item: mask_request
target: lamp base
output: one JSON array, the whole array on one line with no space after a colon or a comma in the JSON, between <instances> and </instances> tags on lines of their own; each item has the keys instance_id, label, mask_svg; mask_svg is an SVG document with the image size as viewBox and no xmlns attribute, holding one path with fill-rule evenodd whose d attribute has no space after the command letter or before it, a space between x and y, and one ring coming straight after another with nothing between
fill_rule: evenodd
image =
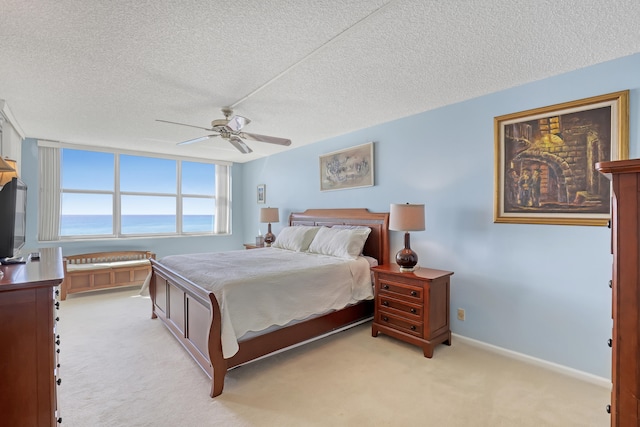
<instances>
[{"instance_id":1,"label":"lamp base","mask_svg":"<svg viewBox=\"0 0 640 427\"><path fill-rule=\"evenodd\" d=\"M271 244L275 241L275 236L271 231L271 223L269 223L268 226L268 231L265 235L264 238L264 242L268 248L269 246L270 248Z\"/></svg>"},{"instance_id":2,"label":"lamp base","mask_svg":"<svg viewBox=\"0 0 640 427\"><path fill-rule=\"evenodd\" d=\"M416 253L410 249L405 248L399 251L396 255L396 262L400 268L400 272L413 272L417 267L418 258Z\"/></svg>"},{"instance_id":3,"label":"lamp base","mask_svg":"<svg viewBox=\"0 0 640 427\"><path fill-rule=\"evenodd\" d=\"M411 272L415 270L418 262L418 257L416 253L410 248L410 239L409 234L407 231L405 234L405 247L396 253L396 262L399 266L401 272Z\"/></svg>"}]
</instances>

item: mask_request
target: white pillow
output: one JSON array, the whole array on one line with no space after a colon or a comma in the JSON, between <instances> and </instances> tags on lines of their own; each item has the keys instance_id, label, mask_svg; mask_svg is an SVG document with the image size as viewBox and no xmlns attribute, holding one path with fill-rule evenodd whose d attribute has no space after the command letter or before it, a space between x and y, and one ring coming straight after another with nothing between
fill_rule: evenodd
<instances>
[{"instance_id":1,"label":"white pillow","mask_svg":"<svg viewBox=\"0 0 640 427\"><path fill-rule=\"evenodd\" d=\"M342 258L355 259L361 254L367 238L371 231L370 228L333 228L321 227L318 231L313 240L309 246L308 251L314 253L333 256Z\"/></svg>"},{"instance_id":2,"label":"white pillow","mask_svg":"<svg viewBox=\"0 0 640 427\"><path fill-rule=\"evenodd\" d=\"M306 251L320 227L316 226L293 226L287 227L281 230L275 241L272 245L272 247L300 252Z\"/></svg>"}]
</instances>

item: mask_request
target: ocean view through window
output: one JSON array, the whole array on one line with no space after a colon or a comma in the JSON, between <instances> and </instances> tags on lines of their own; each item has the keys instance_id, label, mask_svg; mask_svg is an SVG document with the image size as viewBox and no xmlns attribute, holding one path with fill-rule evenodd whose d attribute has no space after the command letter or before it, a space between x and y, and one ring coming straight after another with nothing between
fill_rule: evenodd
<instances>
[{"instance_id":1,"label":"ocean view through window","mask_svg":"<svg viewBox=\"0 0 640 427\"><path fill-rule=\"evenodd\" d=\"M61 209L59 234L62 238L77 237L119 237L149 235L195 234L214 234L216 215L216 164L196 161L107 152L61 148Z\"/></svg>"}]
</instances>

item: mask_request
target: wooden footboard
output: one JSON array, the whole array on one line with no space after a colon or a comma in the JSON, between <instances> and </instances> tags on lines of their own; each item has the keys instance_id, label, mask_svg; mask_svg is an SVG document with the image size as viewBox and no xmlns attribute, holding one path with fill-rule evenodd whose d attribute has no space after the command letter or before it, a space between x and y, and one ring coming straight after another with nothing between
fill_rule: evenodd
<instances>
[{"instance_id":1,"label":"wooden footboard","mask_svg":"<svg viewBox=\"0 0 640 427\"><path fill-rule=\"evenodd\" d=\"M150 292L152 303L152 318L159 318L209 377L212 381L210 396L215 397L222 393L227 370L263 356L353 325L373 317L373 301L364 301L350 307L246 340L239 343L239 351L229 359L223 358L221 336L221 316L218 302L213 293L205 290L166 267L152 258L152 277L150 285ZM365 254L375 257L381 264L388 261L388 213L370 213L364 209L345 209L343 210L319 210L307 211L301 214L292 214L290 224L312 224L333 225L337 224L366 225L373 229L365 249L370 248Z\"/></svg>"},{"instance_id":2,"label":"wooden footboard","mask_svg":"<svg viewBox=\"0 0 640 427\"><path fill-rule=\"evenodd\" d=\"M365 301L342 310L337 311L281 329L240 342L238 352L228 360L223 357L221 339L221 317L218 303L213 293L205 291L167 269L152 259L153 274L150 286L150 293L152 301L152 318L160 318L170 331L208 376L212 381L210 396L215 397L222 393L227 370L255 359L323 335L373 317L373 301Z\"/></svg>"},{"instance_id":3,"label":"wooden footboard","mask_svg":"<svg viewBox=\"0 0 640 427\"><path fill-rule=\"evenodd\" d=\"M199 287L178 275L152 259L152 278L150 284L150 294L152 302L152 318L160 318L171 332L204 371L213 381L210 395L214 397L222 392L224 381L224 376L227 370L226 362L222 355L221 332L221 320L219 306L214 294Z\"/></svg>"}]
</instances>

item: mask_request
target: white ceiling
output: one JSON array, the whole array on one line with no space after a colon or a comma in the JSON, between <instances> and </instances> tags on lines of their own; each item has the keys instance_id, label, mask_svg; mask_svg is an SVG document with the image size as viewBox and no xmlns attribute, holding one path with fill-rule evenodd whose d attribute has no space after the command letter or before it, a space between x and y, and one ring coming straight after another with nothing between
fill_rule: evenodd
<instances>
[{"instance_id":1,"label":"white ceiling","mask_svg":"<svg viewBox=\"0 0 640 427\"><path fill-rule=\"evenodd\" d=\"M178 147L175 143L209 134L197 129L156 122L159 118L208 128L212 119L222 118L221 106L233 106L236 113L252 119L245 131L292 139L291 149L341 134L634 53L640 52L640 2L636 0L245 0L60 0L54 1L0 0L0 99L5 99L26 136L66 142L242 162L276 153L288 148L247 140L254 153L244 156L220 138Z\"/></svg>"}]
</instances>

